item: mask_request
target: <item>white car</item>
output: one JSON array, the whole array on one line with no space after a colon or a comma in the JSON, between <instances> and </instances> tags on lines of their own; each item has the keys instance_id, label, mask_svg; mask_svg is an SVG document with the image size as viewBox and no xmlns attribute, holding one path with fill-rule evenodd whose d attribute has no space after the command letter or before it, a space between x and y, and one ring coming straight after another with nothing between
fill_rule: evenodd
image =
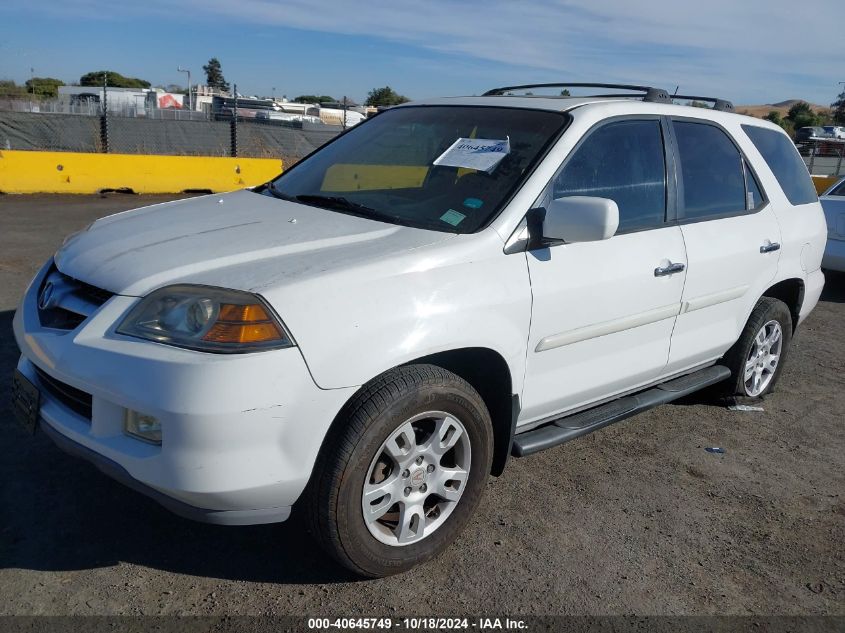
<instances>
[{"instance_id":1,"label":"white car","mask_svg":"<svg viewBox=\"0 0 845 633\"><path fill-rule=\"evenodd\" d=\"M845 139L845 127L841 126L824 126L823 128L825 135L833 138L840 139Z\"/></svg>"},{"instance_id":2,"label":"white car","mask_svg":"<svg viewBox=\"0 0 845 633\"><path fill-rule=\"evenodd\" d=\"M296 502L307 506L317 539L345 566L367 577L405 571L443 550L468 522L491 474L500 475L509 456L528 456L717 382L725 393L757 398L770 392L781 374L793 332L815 306L823 287L824 215L804 164L786 133L772 123L736 114L721 100L713 110L675 105L664 90L637 87L631 98L510 96L510 87L476 97L434 99L389 109L341 135L263 187L145 207L101 219L68 239L32 281L13 320L21 355L13 383L14 408L30 430L39 427L61 446L183 516L226 525L285 521Z\"/></svg>"},{"instance_id":3,"label":"white car","mask_svg":"<svg viewBox=\"0 0 845 633\"><path fill-rule=\"evenodd\" d=\"M844 177L822 194L820 200L826 218L828 239L822 263L823 268L835 271L845 272L845 179Z\"/></svg>"}]
</instances>

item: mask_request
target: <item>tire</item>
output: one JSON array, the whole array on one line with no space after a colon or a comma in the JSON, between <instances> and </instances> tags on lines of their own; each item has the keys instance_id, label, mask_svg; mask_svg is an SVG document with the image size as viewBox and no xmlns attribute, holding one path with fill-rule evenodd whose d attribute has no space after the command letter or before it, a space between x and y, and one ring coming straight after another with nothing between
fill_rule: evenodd
<instances>
[{"instance_id":1,"label":"tire","mask_svg":"<svg viewBox=\"0 0 845 633\"><path fill-rule=\"evenodd\" d=\"M726 387L724 395L754 400L762 398L773 391L785 365L793 331L791 313L786 304L776 298L762 297L758 302L752 312L739 339L724 357L723 362L731 371L732 376ZM777 356L772 367L773 357Z\"/></svg>"},{"instance_id":2,"label":"tire","mask_svg":"<svg viewBox=\"0 0 845 633\"><path fill-rule=\"evenodd\" d=\"M420 364L400 367L387 372L364 387L342 411L324 443L306 496L312 531L324 549L341 564L360 576L381 577L405 571L440 554L464 529L481 498L491 466L493 446L492 421L482 398L465 380L438 366Z\"/></svg>"}]
</instances>

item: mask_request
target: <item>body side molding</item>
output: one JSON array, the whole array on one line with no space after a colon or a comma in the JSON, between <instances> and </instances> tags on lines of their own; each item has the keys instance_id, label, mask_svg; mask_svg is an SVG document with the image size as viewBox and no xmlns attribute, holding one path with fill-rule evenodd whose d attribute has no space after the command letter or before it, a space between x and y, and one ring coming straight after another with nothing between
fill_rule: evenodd
<instances>
[{"instance_id":1,"label":"body side molding","mask_svg":"<svg viewBox=\"0 0 845 633\"><path fill-rule=\"evenodd\" d=\"M634 328L677 316L680 310L680 304L673 304L644 312L577 329L551 335L539 340L534 352L541 352L586 340Z\"/></svg>"}]
</instances>

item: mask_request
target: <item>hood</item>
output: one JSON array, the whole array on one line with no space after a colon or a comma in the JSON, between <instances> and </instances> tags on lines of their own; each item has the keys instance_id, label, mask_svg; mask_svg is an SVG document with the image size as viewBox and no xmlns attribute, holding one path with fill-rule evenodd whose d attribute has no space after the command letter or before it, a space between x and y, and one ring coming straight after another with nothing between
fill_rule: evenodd
<instances>
[{"instance_id":1,"label":"hood","mask_svg":"<svg viewBox=\"0 0 845 633\"><path fill-rule=\"evenodd\" d=\"M290 202L244 190L228 194L207 196L155 205L121 213L98 220L86 230L69 238L54 257L59 271L81 281L117 294L142 296L154 289L173 283L196 283L253 291L327 271L359 265L452 238L453 234L399 226Z\"/></svg>"}]
</instances>

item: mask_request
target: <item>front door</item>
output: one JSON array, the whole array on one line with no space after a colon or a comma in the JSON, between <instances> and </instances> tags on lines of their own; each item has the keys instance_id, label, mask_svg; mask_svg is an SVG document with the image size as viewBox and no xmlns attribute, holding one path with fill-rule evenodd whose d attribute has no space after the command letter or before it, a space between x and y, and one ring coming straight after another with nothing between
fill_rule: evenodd
<instances>
[{"instance_id":1,"label":"front door","mask_svg":"<svg viewBox=\"0 0 845 633\"><path fill-rule=\"evenodd\" d=\"M686 254L680 227L667 222L667 163L663 140L665 128L659 117L614 119L597 125L572 152L545 194L545 199L576 195L614 199L619 207L620 225L616 235L606 241L558 244L526 253L533 295L533 303L521 423L527 423L592 403L652 381L664 371L668 358L672 331L679 309L686 272Z\"/></svg>"}]
</instances>

